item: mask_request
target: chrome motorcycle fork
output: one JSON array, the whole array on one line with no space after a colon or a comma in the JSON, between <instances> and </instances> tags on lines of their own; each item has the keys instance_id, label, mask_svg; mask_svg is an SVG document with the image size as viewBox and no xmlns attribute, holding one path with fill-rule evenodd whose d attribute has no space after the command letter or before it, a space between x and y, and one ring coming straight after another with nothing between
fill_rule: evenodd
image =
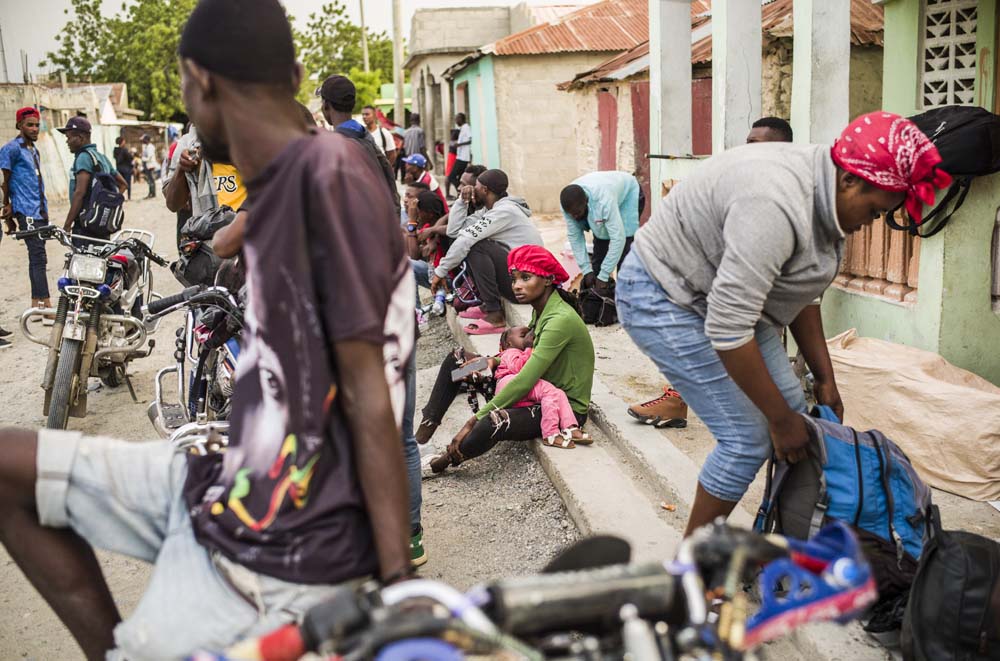
<instances>
[{"instance_id":1,"label":"chrome motorcycle fork","mask_svg":"<svg viewBox=\"0 0 1000 661\"><path fill-rule=\"evenodd\" d=\"M88 320L85 336L84 346L79 374L81 383L86 384L86 381L90 374L94 356L96 352L99 330L100 319L102 312L102 304L98 301L94 301Z\"/></svg>"},{"instance_id":2,"label":"chrome motorcycle fork","mask_svg":"<svg viewBox=\"0 0 1000 661\"><path fill-rule=\"evenodd\" d=\"M49 349L45 369L43 373L42 388L50 391L53 385L61 346L61 341L69 308L69 299L65 294L61 294L58 300L54 324L51 330Z\"/></svg>"}]
</instances>

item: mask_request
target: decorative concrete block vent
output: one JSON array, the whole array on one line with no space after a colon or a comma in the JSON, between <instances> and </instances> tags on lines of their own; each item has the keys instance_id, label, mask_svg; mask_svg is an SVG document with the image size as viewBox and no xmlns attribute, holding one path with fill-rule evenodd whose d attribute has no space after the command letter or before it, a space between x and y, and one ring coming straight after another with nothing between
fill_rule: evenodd
<instances>
[{"instance_id":1,"label":"decorative concrete block vent","mask_svg":"<svg viewBox=\"0 0 1000 661\"><path fill-rule=\"evenodd\" d=\"M921 95L922 106L926 109L949 105L970 105L974 103L974 91L976 76L976 60L977 0L924 0L921 37L922 42Z\"/></svg>"}]
</instances>

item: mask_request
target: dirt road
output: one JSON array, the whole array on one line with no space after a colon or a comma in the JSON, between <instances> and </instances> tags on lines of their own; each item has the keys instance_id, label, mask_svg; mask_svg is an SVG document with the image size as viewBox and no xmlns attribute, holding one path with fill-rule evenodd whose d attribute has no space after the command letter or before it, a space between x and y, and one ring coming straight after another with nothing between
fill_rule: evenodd
<instances>
[{"instance_id":1,"label":"dirt road","mask_svg":"<svg viewBox=\"0 0 1000 661\"><path fill-rule=\"evenodd\" d=\"M444 580L463 588L491 577L537 571L560 546L577 536L560 499L525 445L510 444L443 477L424 481L424 510L425 544L430 558L421 575ZM0 545L0 659L76 659L82 656L68 633ZM126 387L104 388L90 394L86 419L70 418L69 429L139 441L153 439L154 432L145 413L152 396L155 371L172 362L172 339L177 320L167 318L158 329L153 355L133 363L129 371L140 403L133 402ZM16 331L11 348L0 351L0 426L43 427L41 379L47 348L31 343ZM0 326L17 331L17 317L30 301L26 253L23 245L6 237L0 243ZM123 615L127 617L141 596L150 572L146 564L101 552L101 566ZM154 248L168 260L176 258L174 217L159 199L128 202L126 209L127 226L152 230L158 236ZM420 405L427 400L436 364L453 343L442 320L436 320L418 345ZM432 443L423 450L429 454L444 446L469 415L464 403L458 401ZM51 241L48 248L50 288L62 272L64 248ZM165 296L181 288L168 271L154 267L154 289ZM52 208L52 217L62 219L66 212L65 205Z\"/></svg>"}]
</instances>

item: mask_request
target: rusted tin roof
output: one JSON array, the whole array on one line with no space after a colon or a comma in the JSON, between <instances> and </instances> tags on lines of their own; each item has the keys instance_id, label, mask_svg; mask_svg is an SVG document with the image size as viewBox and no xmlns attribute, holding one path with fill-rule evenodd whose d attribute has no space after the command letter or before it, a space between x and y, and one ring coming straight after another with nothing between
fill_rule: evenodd
<instances>
[{"instance_id":1,"label":"rusted tin roof","mask_svg":"<svg viewBox=\"0 0 1000 661\"><path fill-rule=\"evenodd\" d=\"M647 41L600 64L592 70L578 74L573 80L559 84L560 89L574 89L592 83L621 80L649 70L649 45ZM871 4L870 0L851 0L851 40L854 45L883 46L883 10L881 6ZM711 62L712 46L710 8L710 0L696 0L704 9L697 14L692 6L692 64ZM771 37L791 37L793 30L792 0L773 0L762 5L762 32Z\"/></svg>"},{"instance_id":2,"label":"rusted tin roof","mask_svg":"<svg viewBox=\"0 0 1000 661\"><path fill-rule=\"evenodd\" d=\"M648 39L648 0L605 0L595 4L587 6L559 18L506 37L484 47L481 51L501 56L545 54L569 52L617 51L629 49Z\"/></svg>"}]
</instances>

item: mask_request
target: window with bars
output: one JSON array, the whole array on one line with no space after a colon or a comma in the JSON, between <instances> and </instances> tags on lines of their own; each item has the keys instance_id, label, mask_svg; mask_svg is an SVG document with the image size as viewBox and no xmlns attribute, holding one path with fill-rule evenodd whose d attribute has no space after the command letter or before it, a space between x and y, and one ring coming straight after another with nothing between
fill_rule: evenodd
<instances>
[{"instance_id":1,"label":"window with bars","mask_svg":"<svg viewBox=\"0 0 1000 661\"><path fill-rule=\"evenodd\" d=\"M840 273L834 281L834 286L850 292L870 295L898 303L912 304L916 302L919 267L920 238L912 236L905 232L892 230L883 222L876 222L847 237Z\"/></svg>"},{"instance_id":2,"label":"window with bars","mask_svg":"<svg viewBox=\"0 0 1000 661\"><path fill-rule=\"evenodd\" d=\"M975 99L976 65L976 33L978 0L923 0L921 76L921 105L925 110L947 105L972 105Z\"/></svg>"}]
</instances>

